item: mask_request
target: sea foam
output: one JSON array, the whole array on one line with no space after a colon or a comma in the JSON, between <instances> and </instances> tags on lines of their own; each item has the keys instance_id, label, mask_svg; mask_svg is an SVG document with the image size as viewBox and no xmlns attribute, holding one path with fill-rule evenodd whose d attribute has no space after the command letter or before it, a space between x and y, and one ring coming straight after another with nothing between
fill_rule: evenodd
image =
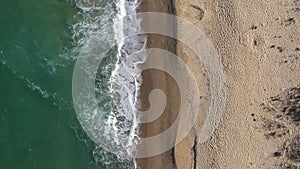
<instances>
[{"instance_id":1,"label":"sea foam","mask_svg":"<svg viewBox=\"0 0 300 169\"><path fill-rule=\"evenodd\" d=\"M146 48L147 39L145 35L138 35L134 33L141 31L140 24L142 20L136 16L136 10L139 5L139 1L135 0L119 0L110 2L85 0L74 0L76 6L79 10L78 18L82 18L80 22L73 24L72 28L74 33L73 37L76 41L78 46L84 46L93 33L99 30L108 23L113 22L114 32L114 38L117 44L117 59L115 60L114 69L111 74L109 81L104 84L109 84L109 91L104 91L108 93L99 93L100 97L111 97L111 103L106 103L106 105L111 105L111 111L106 113L107 120L104 127L104 133L98 133L103 135L107 138L103 141L109 141L116 147L113 156L116 156L118 161L124 162L128 164L127 168L135 168L130 165L136 145L139 143L139 117L135 114L135 110L141 106L138 98L141 84L142 84L141 70L139 70L137 65L142 63L146 60L147 54L139 51L141 51ZM96 148L94 151L94 157L107 166L112 166L119 169L112 160L104 161L112 158L105 158L101 156L107 156L108 152L104 152L101 148ZM139 55L134 54L138 51ZM125 35L133 35L129 37Z\"/></svg>"},{"instance_id":2,"label":"sea foam","mask_svg":"<svg viewBox=\"0 0 300 169\"><path fill-rule=\"evenodd\" d=\"M146 48L147 39L145 35L139 35L135 33L141 30L140 24L142 20L136 16L136 9L139 5L139 1L121 0L119 5L120 11L115 20L115 37L118 42L118 59L115 70L113 72L110 80L112 92L114 94L113 98L115 109L112 113L113 119L107 122L116 129L116 134L127 135L127 140L117 140L126 147L127 152L130 157L135 150L135 146L137 142L133 142L139 140L138 126L139 122L139 117L135 113L136 108L140 108L140 103L138 98L141 84L142 82L141 71L139 70L137 65L142 63L146 60L147 54L140 51ZM139 51L139 55L134 54ZM124 35L133 35L129 37Z\"/></svg>"}]
</instances>

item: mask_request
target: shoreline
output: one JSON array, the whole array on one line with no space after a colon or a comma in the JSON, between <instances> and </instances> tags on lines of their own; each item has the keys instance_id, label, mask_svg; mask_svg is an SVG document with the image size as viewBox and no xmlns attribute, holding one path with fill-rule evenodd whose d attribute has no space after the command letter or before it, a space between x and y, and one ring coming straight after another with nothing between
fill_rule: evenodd
<instances>
[{"instance_id":1,"label":"shoreline","mask_svg":"<svg viewBox=\"0 0 300 169\"><path fill-rule=\"evenodd\" d=\"M157 35L149 35L148 40L156 43L148 43L148 46L169 50L176 54L187 63L193 73L197 75L196 79L201 89L203 108L199 111L201 115L187 137L174 148L166 153L154 157L136 160L142 169L176 168L180 169L219 168L280 168L288 166L300 167L300 164L290 159L284 148L293 143L293 139L300 135L300 128L285 115L275 109L276 105L271 99L275 97L287 103L285 95L292 97L297 94L289 96L290 92L300 87L300 62L299 58L300 34L296 29L300 27L299 14L295 9L300 9L300 4L291 0L287 0L283 2L264 1L258 0L247 2L218 0L214 1L188 1L173 0L175 1L161 2L143 1L139 9L143 12L170 12L192 23L206 34L207 38L212 42L221 58L226 76L228 90L225 110L219 126L211 138L201 145L198 141L204 120L210 105L210 95L209 80L207 72L195 54L183 44L164 37L162 38ZM166 75L155 72L145 72L142 79L147 83L142 86L141 98L145 109L149 106L148 99L149 90L158 87L169 93L175 89ZM142 136L151 136L163 131L172 121L174 114L166 114L177 107L171 106L165 110L165 115L154 124L141 126ZM272 113L285 117L278 120ZM175 94L167 97L172 98L179 96ZM278 124L283 127L276 128Z\"/></svg>"},{"instance_id":2,"label":"shoreline","mask_svg":"<svg viewBox=\"0 0 300 169\"><path fill-rule=\"evenodd\" d=\"M166 95L168 100L172 98L178 98L179 92L175 85L177 84L164 72L158 70L154 70L150 69L150 70L143 71L142 75L143 81L140 91L140 99L142 103L142 110L147 110L150 106L148 98L150 92L154 89L161 89ZM158 134L162 132L167 129L174 120L176 116L177 111L179 108L175 105L167 105L165 110L161 117L160 117L154 121L140 126L140 137L150 137ZM175 168L174 159L172 160L173 149L166 152L157 156L146 158L141 159L137 159L138 166L142 169L156 169ZM137 12L156 12L174 14L174 10L173 6L172 1L157 1L143 0L138 8ZM172 53L176 53L176 41L171 38L157 35L153 34L147 34L147 48L158 48L172 52ZM160 63L161 61L157 59L157 63Z\"/></svg>"}]
</instances>

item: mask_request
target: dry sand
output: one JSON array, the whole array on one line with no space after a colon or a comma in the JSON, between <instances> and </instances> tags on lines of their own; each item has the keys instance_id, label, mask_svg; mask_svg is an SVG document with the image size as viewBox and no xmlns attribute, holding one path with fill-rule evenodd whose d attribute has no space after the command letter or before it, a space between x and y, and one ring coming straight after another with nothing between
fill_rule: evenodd
<instances>
[{"instance_id":1,"label":"dry sand","mask_svg":"<svg viewBox=\"0 0 300 169\"><path fill-rule=\"evenodd\" d=\"M138 160L138 164L143 168L156 169L166 169L173 168L184 169L221 168L235 169L248 168L300 168L300 130L299 126L300 100L300 0L254 0L250 1L242 0L193 0L157 1L143 0L140 11L150 11L172 13L176 12L176 15L194 24L203 31L214 45L222 60L227 81L227 95L226 106L220 125L210 139L203 144L199 144L198 140L205 115L208 111L210 100L209 80L205 68L197 57L185 45L165 37L161 38L156 35L149 35L150 40L155 43L147 44L175 52L187 63L197 77L197 81L201 89L202 101L205 106L200 111L200 116L190 134L178 145L172 150L159 156ZM170 98L178 97L175 84L168 85L172 82L163 72L148 71L143 74L144 83L141 97L147 109L147 93L155 86L173 94L166 96ZM166 129L174 119L177 100L175 104L168 107L160 119L152 124L142 126L142 136L150 136L156 134Z\"/></svg>"},{"instance_id":2,"label":"dry sand","mask_svg":"<svg viewBox=\"0 0 300 169\"><path fill-rule=\"evenodd\" d=\"M232 169L249 168L288 168L288 166L299 168L299 153L300 149L299 142L294 144L294 161L288 150L291 142L296 142L300 130L295 121L300 112L299 90L290 88L299 87L300 81L300 62L299 58L300 34L300 0L254 0L250 1L242 0L191 0L187 1L175 0L176 15L193 23L204 32L214 45L222 59L227 81L227 98L225 112L218 129L209 141L200 145L195 138L200 135L201 125L196 125L188 138L175 148L175 158L178 169L203 168L228 168ZM177 50L179 55L186 57L187 62L194 62L191 57L193 54L181 44L178 44ZM276 107L273 96L277 96L277 101L282 104ZM294 117L286 116L289 111L294 113ZM288 110L283 110L286 106Z\"/></svg>"}]
</instances>

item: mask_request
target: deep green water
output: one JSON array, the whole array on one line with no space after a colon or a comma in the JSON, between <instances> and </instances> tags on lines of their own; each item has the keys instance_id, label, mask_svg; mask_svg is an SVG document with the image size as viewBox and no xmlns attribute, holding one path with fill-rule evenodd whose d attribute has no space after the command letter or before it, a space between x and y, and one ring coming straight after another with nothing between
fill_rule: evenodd
<instances>
[{"instance_id":1,"label":"deep green water","mask_svg":"<svg viewBox=\"0 0 300 169\"><path fill-rule=\"evenodd\" d=\"M0 0L0 169L78 169L99 168L94 163L92 152L94 148L93 144L85 135L80 126L73 109L71 93L72 73L75 62L72 58L70 50L73 48L69 23L77 12L75 7L70 3L63 0Z\"/></svg>"}]
</instances>

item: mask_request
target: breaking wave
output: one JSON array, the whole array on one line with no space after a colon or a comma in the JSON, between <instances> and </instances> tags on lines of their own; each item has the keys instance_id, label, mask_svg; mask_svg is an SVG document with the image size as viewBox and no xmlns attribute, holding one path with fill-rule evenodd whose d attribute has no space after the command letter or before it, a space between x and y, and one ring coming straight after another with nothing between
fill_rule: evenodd
<instances>
[{"instance_id":1,"label":"breaking wave","mask_svg":"<svg viewBox=\"0 0 300 169\"><path fill-rule=\"evenodd\" d=\"M138 98L140 87L142 82L141 71L137 69L137 65L144 62L147 56L145 52L137 56L133 54L146 48L146 35L136 35L129 37L124 37L125 34L133 34L140 29L141 19L134 15L139 4L139 0L116 0L112 1L98 0L74 0L72 2L79 11L75 18L78 22L72 25L73 37L76 43L76 47L80 48L86 44L90 38L93 38L94 33L100 30L108 23L114 22L114 38L117 45L106 53L104 59L99 68L95 82L96 86L96 94L99 110L103 114L106 121L104 133L98 133L108 137L105 141L109 140L115 142L110 144L118 146L116 153L110 153L102 149L100 145L94 149L93 154L96 162L107 168L137 168L131 154L135 152L135 146L139 140L138 133L139 125L139 117L137 117L134 110L140 106ZM130 16L128 19L124 20L125 16ZM95 37L98 38L106 38L104 37ZM102 39L100 41L106 40Z\"/></svg>"}]
</instances>

